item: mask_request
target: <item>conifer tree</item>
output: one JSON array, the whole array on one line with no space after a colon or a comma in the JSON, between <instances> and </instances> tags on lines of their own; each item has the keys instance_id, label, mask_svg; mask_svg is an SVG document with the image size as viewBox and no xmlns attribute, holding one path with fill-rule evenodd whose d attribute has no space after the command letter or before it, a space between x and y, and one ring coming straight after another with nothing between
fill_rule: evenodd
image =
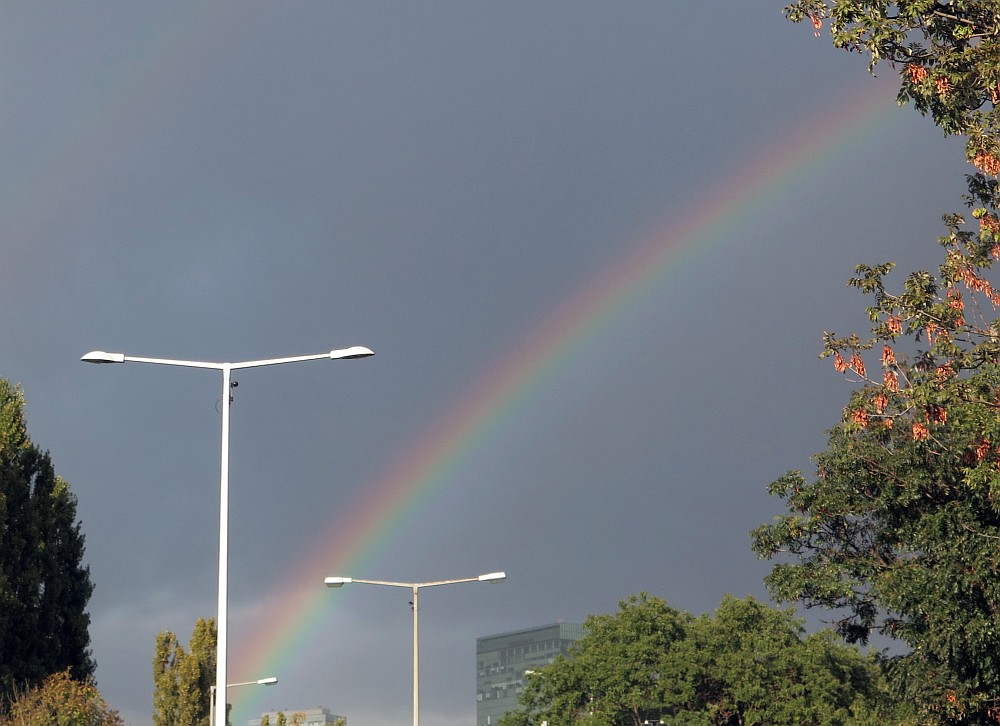
<instances>
[{"instance_id":1,"label":"conifer tree","mask_svg":"<svg viewBox=\"0 0 1000 726\"><path fill-rule=\"evenodd\" d=\"M31 442L25 422L23 394L19 388L0 378L0 711L5 710L15 690L40 685L48 676L68 669L72 678L85 682L96 668L89 649L89 616L85 610L93 589L88 567L83 564L84 536L76 516L77 501L66 482L55 475L50 456Z\"/></svg>"}]
</instances>

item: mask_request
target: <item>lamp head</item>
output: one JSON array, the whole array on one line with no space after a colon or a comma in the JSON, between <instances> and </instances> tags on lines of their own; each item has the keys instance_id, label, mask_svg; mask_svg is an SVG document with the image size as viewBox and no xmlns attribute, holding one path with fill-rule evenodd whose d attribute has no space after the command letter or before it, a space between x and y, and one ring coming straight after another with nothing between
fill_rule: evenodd
<instances>
[{"instance_id":1,"label":"lamp head","mask_svg":"<svg viewBox=\"0 0 1000 726\"><path fill-rule=\"evenodd\" d=\"M278 677L268 677L257 680L257 685L272 685L278 682Z\"/></svg>"},{"instance_id":2,"label":"lamp head","mask_svg":"<svg viewBox=\"0 0 1000 726\"><path fill-rule=\"evenodd\" d=\"M482 582L501 582L505 580L506 576L505 572L494 572L478 576L478 580Z\"/></svg>"},{"instance_id":3,"label":"lamp head","mask_svg":"<svg viewBox=\"0 0 1000 726\"><path fill-rule=\"evenodd\" d=\"M338 588L348 583L352 583L352 578L348 577L327 577L324 581L327 587L332 588Z\"/></svg>"},{"instance_id":4,"label":"lamp head","mask_svg":"<svg viewBox=\"0 0 1000 726\"><path fill-rule=\"evenodd\" d=\"M335 350L330 352L330 359L355 359L373 356L374 352L368 348L363 346L353 346L345 349Z\"/></svg>"},{"instance_id":5,"label":"lamp head","mask_svg":"<svg viewBox=\"0 0 1000 726\"><path fill-rule=\"evenodd\" d=\"M120 353L109 353L102 351L92 351L81 357L81 361L92 363L123 363L125 358L124 354Z\"/></svg>"}]
</instances>

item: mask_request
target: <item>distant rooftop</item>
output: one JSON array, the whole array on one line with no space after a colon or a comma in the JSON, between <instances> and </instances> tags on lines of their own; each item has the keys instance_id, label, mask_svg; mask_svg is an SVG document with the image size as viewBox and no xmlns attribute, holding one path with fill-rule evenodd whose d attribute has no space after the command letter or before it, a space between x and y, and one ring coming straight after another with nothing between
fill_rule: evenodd
<instances>
[{"instance_id":1,"label":"distant rooftop","mask_svg":"<svg viewBox=\"0 0 1000 726\"><path fill-rule=\"evenodd\" d=\"M583 626L579 624L560 622L520 629L477 638L477 644L496 639L505 639L524 638L537 639L543 631L552 631L552 637L577 640L583 636Z\"/></svg>"}]
</instances>

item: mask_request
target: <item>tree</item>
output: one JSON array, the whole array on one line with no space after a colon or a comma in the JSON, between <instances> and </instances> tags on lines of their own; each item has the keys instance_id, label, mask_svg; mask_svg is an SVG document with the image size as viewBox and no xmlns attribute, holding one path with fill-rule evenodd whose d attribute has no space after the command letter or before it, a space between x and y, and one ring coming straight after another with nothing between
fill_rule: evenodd
<instances>
[{"instance_id":1,"label":"tree","mask_svg":"<svg viewBox=\"0 0 1000 726\"><path fill-rule=\"evenodd\" d=\"M278 726L300 726L305 723L307 717L304 711L292 712L290 719L284 712L277 712L276 720ZM269 714L264 714L261 719L260 726L270 726L270 718Z\"/></svg>"},{"instance_id":2,"label":"tree","mask_svg":"<svg viewBox=\"0 0 1000 726\"><path fill-rule=\"evenodd\" d=\"M876 304L868 310L873 322L871 338L826 336L824 354L832 356L838 369L851 372L864 384L853 393L840 422L830 434L827 450L816 457L816 475L811 481L794 471L772 484L769 491L785 500L789 513L752 532L754 548L761 557L793 556L775 564L766 582L775 598L833 609L838 632L850 642L865 642L875 632L904 641L913 651L891 663L898 692L918 703L928 717L973 724L1000 714L1000 622L996 616L1000 607L1000 416L1000 322L985 320L978 311L993 307L992 294L959 230L943 240L948 251L939 276L911 273L900 294L889 294L882 279L890 267L861 268L852 283L875 296ZM880 347L880 374L869 374L863 356ZM904 355L902 338L917 335L923 342Z\"/></svg>"},{"instance_id":3,"label":"tree","mask_svg":"<svg viewBox=\"0 0 1000 726\"><path fill-rule=\"evenodd\" d=\"M617 615L591 615L585 622L586 635L571 646L568 658L563 657L529 675L526 687L519 700L523 709L505 716L501 723L505 726L520 726L547 721L553 725L588 722L606 724L641 724L645 719L654 718L663 705L663 674L671 647L684 637L690 616L672 608L660 599L641 593L619 603Z\"/></svg>"},{"instance_id":4,"label":"tree","mask_svg":"<svg viewBox=\"0 0 1000 726\"><path fill-rule=\"evenodd\" d=\"M157 635L153 663L154 692L153 697L153 726L208 726L211 708L211 693L216 671L216 650L217 632L214 619L199 618L195 625L187 652L171 631L162 631Z\"/></svg>"},{"instance_id":5,"label":"tree","mask_svg":"<svg viewBox=\"0 0 1000 726\"><path fill-rule=\"evenodd\" d=\"M585 624L586 636L572 646L568 654L530 675L520 698L521 709L505 715L501 726L526 726L546 721L554 726L578 723L631 726L663 720L673 724L708 726L716 724L817 724L878 723L878 672L875 662L853 648L836 643L828 634L802 638L802 627L790 612L771 609L752 599L726 598L714 616L695 617L669 607L660 599L641 594L620 603L618 614L590 616Z\"/></svg>"},{"instance_id":6,"label":"tree","mask_svg":"<svg viewBox=\"0 0 1000 726\"><path fill-rule=\"evenodd\" d=\"M118 713L107 705L92 682L74 680L68 669L49 676L42 685L32 688L16 697L12 703L8 714L0 719L0 726L122 726L123 722Z\"/></svg>"},{"instance_id":7,"label":"tree","mask_svg":"<svg viewBox=\"0 0 1000 726\"><path fill-rule=\"evenodd\" d=\"M995 315L1000 298L988 276L1000 252L997 175L1000 171L997 104L1000 99L1000 4L994 1L832 2L804 0L785 9L791 20L811 19L818 33L828 18L835 46L869 54L873 66L884 60L900 69L900 102L911 101L947 133L967 136L967 156L979 171L967 177L969 193L965 199L979 225L970 229L963 214L945 214L944 259L937 272L913 271L895 292L886 283L893 264L859 265L850 284L874 298L867 311L872 328L867 336L825 334L823 356L859 384L816 462L815 476L809 480L793 471L772 484L769 491L784 500L789 513L752 532L755 551L764 558L779 558L766 582L776 598L832 609L837 631L850 642L866 642L874 632L902 641L912 650L886 663L896 694L917 704L925 721L976 724L1000 717L1000 640L997 617L1000 595L996 581L1000 535L1000 323Z\"/></svg>"},{"instance_id":8,"label":"tree","mask_svg":"<svg viewBox=\"0 0 1000 726\"><path fill-rule=\"evenodd\" d=\"M15 689L39 685L48 676L68 668L74 679L87 680L96 668L89 649L89 616L85 610L93 589L88 568L82 564L85 539L76 516L77 501L66 482L55 475L50 456L31 443L24 417L24 401L21 389L0 378L0 712L4 711Z\"/></svg>"},{"instance_id":9,"label":"tree","mask_svg":"<svg viewBox=\"0 0 1000 726\"><path fill-rule=\"evenodd\" d=\"M179 696L175 661L184 657L183 648L178 642L175 635L169 631L162 631L156 635L153 669L154 690L153 695L153 718L154 726L165 726L176 722L178 715L178 704Z\"/></svg>"},{"instance_id":10,"label":"tree","mask_svg":"<svg viewBox=\"0 0 1000 726\"><path fill-rule=\"evenodd\" d=\"M702 615L690 624L687 636L673 654L686 678L685 686L674 691L685 697L670 708L673 724L761 724L788 725L851 724L900 722L887 717L891 709L883 694L876 660L836 641L830 630L808 635L791 611L773 609L750 597L740 600L727 595L713 615Z\"/></svg>"},{"instance_id":11,"label":"tree","mask_svg":"<svg viewBox=\"0 0 1000 726\"><path fill-rule=\"evenodd\" d=\"M818 36L828 21L834 46L845 50L869 54L871 71L881 62L888 62L900 72L901 84L898 99L901 104L911 101L921 113L929 114L946 134L967 136L967 157L985 174L995 176L1000 169L1000 117L997 106L1000 101L1000 0L913 0L890 2L883 0L799 0L786 7L786 15L795 22L810 20Z\"/></svg>"}]
</instances>

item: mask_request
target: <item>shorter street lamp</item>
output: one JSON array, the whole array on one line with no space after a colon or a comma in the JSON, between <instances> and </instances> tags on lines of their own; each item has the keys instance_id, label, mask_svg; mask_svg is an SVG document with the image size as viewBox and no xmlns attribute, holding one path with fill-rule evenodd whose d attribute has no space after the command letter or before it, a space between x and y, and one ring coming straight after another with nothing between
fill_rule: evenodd
<instances>
[{"instance_id":1,"label":"shorter street lamp","mask_svg":"<svg viewBox=\"0 0 1000 726\"><path fill-rule=\"evenodd\" d=\"M420 588L469 582L489 582L498 583L506 580L506 574L502 572L493 572L475 577L438 581L417 583L408 583L359 579L347 577L327 577L324 581L328 588L338 588L350 583L355 583L410 588L412 592L413 632L413 726L419 726L419 638L418 615L419 611L418 592Z\"/></svg>"},{"instance_id":2,"label":"shorter street lamp","mask_svg":"<svg viewBox=\"0 0 1000 726\"><path fill-rule=\"evenodd\" d=\"M255 685L272 685L278 682L278 677L268 677L252 681L226 684L226 688ZM209 722L210 726L215 726L215 720L214 716L216 701L216 685L210 685L210 715Z\"/></svg>"}]
</instances>

